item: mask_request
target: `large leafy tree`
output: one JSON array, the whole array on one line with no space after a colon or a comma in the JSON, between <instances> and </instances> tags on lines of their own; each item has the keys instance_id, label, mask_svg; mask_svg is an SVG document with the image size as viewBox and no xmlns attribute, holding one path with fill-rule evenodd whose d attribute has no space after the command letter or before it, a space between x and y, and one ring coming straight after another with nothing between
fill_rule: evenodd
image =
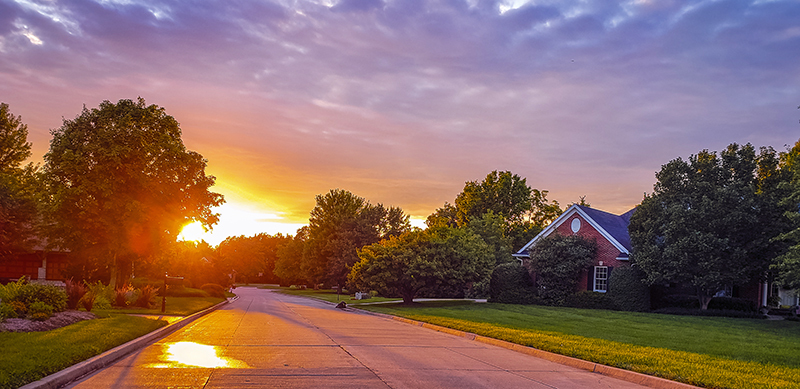
<instances>
[{"instance_id":1,"label":"large leafy tree","mask_svg":"<svg viewBox=\"0 0 800 389\"><path fill-rule=\"evenodd\" d=\"M714 293L728 286L744 285L763 278L772 260L781 249L770 241L785 227L777 201L781 197L778 188L782 173L777 168L776 153L766 147L757 155L752 145L732 144L719 154L705 150L690 157L688 161L678 158L663 166L656 176L657 182L651 195L646 195L631 220L629 230L634 251L633 260L646 273L648 284L677 283L693 286L701 305L705 309Z\"/></svg>"},{"instance_id":2,"label":"large leafy tree","mask_svg":"<svg viewBox=\"0 0 800 389\"><path fill-rule=\"evenodd\" d=\"M350 283L363 290L375 290L386 296L401 296L406 304L412 303L414 297L424 291L433 296L442 291L457 289L464 290L468 284L484 279L489 275L494 264L492 251L481 238L467 229L460 229L445 226L413 231L365 247L358 252L360 261L353 266L349 278Z\"/></svg>"},{"instance_id":3,"label":"large leafy tree","mask_svg":"<svg viewBox=\"0 0 800 389\"><path fill-rule=\"evenodd\" d=\"M236 271L237 281L246 282L257 282L273 283L277 281L274 271L275 270L279 247L288 243L292 238L281 234L271 235L263 233L252 236L238 236L228 237L217 246L217 253L221 262L232 271Z\"/></svg>"},{"instance_id":4,"label":"large leafy tree","mask_svg":"<svg viewBox=\"0 0 800 389\"><path fill-rule=\"evenodd\" d=\"M472 220L480 218L489 212L502 218L505 223L505 234L512 247L521 247L541 230L545 226L561 214L561 209L558 202L546 200L547 191L532 189L528 186L525 179L509 171L492 171L481 182L475 181L466 182L463 191L455 198L455 205L446 204L429 217L427 225L456 225L460 227L468 226Z\"/></svg>"},{"instance_id":5,"label":"large leafy tree","mask_svg":"<svg viewBox=\"0 0 800 389\"><path fill-rule=\"evenodd\" d=\"M6 256L12 253L30 248L35 238L34 230L37 212L35 197L36 175L37 167L31 164L23 166L23 162L31 155L31 145L27 140L28 131L20 116L15 116L11 113L7 104L0 102L0 257Z\"/></svg>"},{"instance_id":6,"label":"large leafy tree","mask_svg":"<svg viewBox=\"0 0 800 389\"><path fill-rule=\"evenodd\" d=\"M162 108L155 105L147 105L142 98L135 100L121 100L116 103L105 101L97 108L83 110L75 119L65 120L60 128L51 131L53 137L49 151L45 156L44 172L47 179L49 235L53 243L95 259L94 263L107 267L111 285L116 285L118 274L118 259L125 257L143 258L153 254L161 243L174 241L182 227L192 221L198 221L207 226L215 225L219 216L210 210L224 201L222 195L209 191L216 178L205 174L206 161L200 154L186 149L182 141L179 123Z\"/></svg>"},{"instance_id":7,"label":"large leafy tree","mask_svg":"<svg viewBox=\"0 0 800 389\"><path fill-rule=\"evenodd\" d=\"M306 283L305 277L302 271L303 252L308 236L308 226L304 226L297 230L295 236L290 239L285 240L277 249L277 257L273 274L279 278L281 286L287 286Z\"/></svg>"},{"instance_id":8,"label":"large leafy tree","mask_svg":"<svg viewBox=\"0 0 800 389\"><path fill-rule=\"evenodd\" d=\"M533 277L537 297L544 303L552 305L563 305L569 295L575 293L581 273L589 268L594 260L597 249L595 242L577 235L566 236L556 233L536 242L529 252L530 259L528 263L528 268Z\"/></svg>"},{"instance_id":9,"label":"large leafy tree","mask_svg":"<svg viewBox=\"0 0 800 389\"><path fill-rule=\"evenodd\" d=\"M785 288L794 289L800 289L800 140L798 140L792 148L781 155L781 167L790 177L780 186L786 192L781 204L785 211L785 215L791 226L782 234L776 237L776 242L786 242L791 246L778 257L773 267L777 272L777 278Z\"/></svg>"},{"instance_id":10,"label":"large leafy tree","mask_svg":"<svg viewBox=\"0 0 800 389\"><path fill-rule=\"evenodd\" d=\"M311 212L309 221L308 238L304 248L302 268L305 278L315 283L325 283L332 285L344 286L352 265L358 261L357 250L365 246L402 233L410 229L409 217L403 214L401 209L392 207L386 208L380 204L372 205L368 201L345 190L335 189L324 195L317 195L315 208Z\"/></svg>"}]
</instances>

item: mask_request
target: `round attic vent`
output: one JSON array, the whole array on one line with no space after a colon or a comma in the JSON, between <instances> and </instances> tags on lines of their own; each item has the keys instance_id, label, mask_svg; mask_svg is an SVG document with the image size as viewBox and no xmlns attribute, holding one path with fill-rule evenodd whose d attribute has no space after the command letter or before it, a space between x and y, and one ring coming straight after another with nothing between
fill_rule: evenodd
<instances>
[{"instance_id":1,"label":"round attic vent","mask_svg":"<svg viewBox=\"0 0 800 389\"><path fill-rule=\"evenodd\" d=\"M576 218L572 220L571 225L571 229L573 233L577 233L580 229L581 225L581 220L578 218Z\"/></svg>"}]
</instances>

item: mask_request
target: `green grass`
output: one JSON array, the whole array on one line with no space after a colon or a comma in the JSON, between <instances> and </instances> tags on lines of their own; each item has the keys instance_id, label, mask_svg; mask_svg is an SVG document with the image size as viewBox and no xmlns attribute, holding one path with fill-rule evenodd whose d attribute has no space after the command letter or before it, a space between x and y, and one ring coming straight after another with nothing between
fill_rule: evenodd
<instances>
[{"instance_id":1,"label":"green grass","mask_svg":"<svg viewBox=\"0 0 800 389\"><path fill-rule=\"evenodd\" d=\"M187 316L205 309L224 301L226 299L210 297L166 297L166 310L165 315ZM161 315L161 303L163 299L159 296L154 307L150 309L132 307L128 308L93 309L92 312L99 315L117 313L134 314Z\"/></svg>"},{"instance_id":2,"label":"green grass","mask_svg":"<svg viewBox=\"0 0 800 389\"><path fill-rule=\"evenodd\" d=\"M43 332L17 333L0 333L0 388L15 388L37 380L155 330L166 325L167 321L124 315L112 315L104 318L84 321L54 330Z\"/></svg>"},{"instance_id":3,"label":"green grass","mask_svg":"<svg viewBox=\"0 0 800 389\"><path fill-rule=\"evenodd\" d=\"M301 296L310 297L330 302L336 303L342 301L349 305L358 305L367 303L384 302L393 302L400 301L403 299L397 298L373 297L373 298L362 300L355 300L354 297L347 294L341 294L337 296L336 291L332 289L328 290L320 290L304 289L306 290L283 288L267 287L266 289L277 289L282 293Z\"/></svg>"},{"instance_id":4,"label":"green grass","mask_svg":"<svg viewBox=\"0 0 800 389\"><path fill-rule=\"evenodd\" d=\"M362 309L400 316L516 343L582 359L711 388L800 388L800 322L680 316L550 307L497 304L477 304L466 302L431 302L406 306L395 304L361 306Z\"/></svg>"}]
</instances>

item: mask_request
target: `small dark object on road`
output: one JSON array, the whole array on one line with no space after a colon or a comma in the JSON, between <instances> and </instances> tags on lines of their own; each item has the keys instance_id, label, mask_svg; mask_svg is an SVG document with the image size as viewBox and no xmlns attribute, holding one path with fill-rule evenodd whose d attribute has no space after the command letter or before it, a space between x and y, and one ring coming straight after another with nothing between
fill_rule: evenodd
<instances>
[{"instance_id":1,"label":"small dark object on road","mask_svg":"<svg viewBox=\"0 0 800 389\"><path fill-rule=\"evenodd\" d=\"M347 307L347 305L344 301L340 301L336 306L336 308L343 309Z\"/></svg>"}]
</instances>

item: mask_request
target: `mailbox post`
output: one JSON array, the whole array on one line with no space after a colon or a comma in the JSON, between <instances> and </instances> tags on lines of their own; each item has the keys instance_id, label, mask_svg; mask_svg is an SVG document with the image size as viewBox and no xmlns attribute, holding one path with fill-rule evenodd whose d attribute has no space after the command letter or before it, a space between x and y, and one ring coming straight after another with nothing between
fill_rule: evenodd
<instances>
[{"instance_id":1,"label":"mailbox post","mask_svg":"<svg viewBox=\"0 0 800 389\"><path fill-rule=\"evenodd\" d=\"M170 280L182 280L185 278L183 277L177 277L169 276L165 271L165 274L163 284L162 302L161 309L161 313L165 313L166 307L167 282L168 278Z\"/></svg>"}]
</instances>

